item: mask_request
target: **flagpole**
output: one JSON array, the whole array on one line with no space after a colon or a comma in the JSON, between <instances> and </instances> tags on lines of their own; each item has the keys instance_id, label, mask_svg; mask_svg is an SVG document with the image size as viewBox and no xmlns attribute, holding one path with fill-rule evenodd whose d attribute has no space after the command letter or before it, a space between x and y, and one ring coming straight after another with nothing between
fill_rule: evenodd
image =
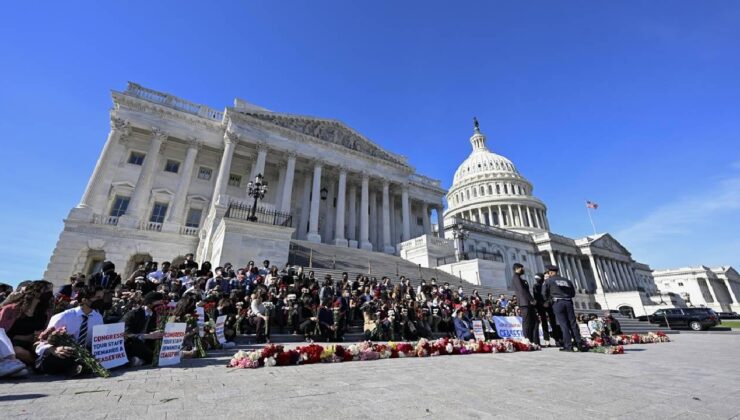
<instances>
[{"instance_id":1,"label":"flagpole","mask_svg":"<svg viewBox=\"0 0 740 420\"><path fill-rule=\"evenodd\" d=\"M597 234L597 233L594 222L592 218L591 211L591 207L588 206L588 203L586 207L587 209L587 213L591 224L593 229L594 235L595 237Z\"/></svg>"}]
</instances>

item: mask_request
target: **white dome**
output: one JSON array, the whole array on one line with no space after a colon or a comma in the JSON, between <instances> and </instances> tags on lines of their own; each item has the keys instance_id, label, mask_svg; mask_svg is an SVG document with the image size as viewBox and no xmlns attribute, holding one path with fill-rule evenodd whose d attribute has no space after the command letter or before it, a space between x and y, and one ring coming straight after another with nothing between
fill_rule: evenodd
<instances>
[{"instance_id":1,"label":"white dome","mask_svg":"<svg viewBox=\"0 0 740 420\"><path fill-rule=\"evenodd\" d=\"M505 157L492 152L486 147L486 136L480 132L476 121L475 130L470 139L473 151L462 163L455 172L452 185L447 195L448 208L445 214L446 218L462 218L491 226L495 226L522 232L541 232L549 228L546 218L546 207L541 201L532 196L532 185L517 170L513 163Z\"/></svg>"}]
</instances>

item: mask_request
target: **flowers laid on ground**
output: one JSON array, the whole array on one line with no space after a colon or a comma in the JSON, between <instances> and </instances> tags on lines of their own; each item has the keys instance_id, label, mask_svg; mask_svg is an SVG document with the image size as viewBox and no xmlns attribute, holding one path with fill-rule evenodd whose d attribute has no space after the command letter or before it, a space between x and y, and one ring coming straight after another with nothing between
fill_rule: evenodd
<instances>
[{"instance_id":1,"label":"flowers laid on ground","mask_svg":"<svg viewBox=\"0 0 740 420\"><path fill-rule=\"evenodd\" d=\"M369 341L348 345L333 345L323 346L316 344L311 344L288 350L280 345L271 344L260 350L248 352L240 351L235 354L228 365L230 367L249 368L311 364L323 362L331 363L412 357L423 357L449 355L461 355L479 353L509 353L517 351L530 351L539 350L539 346L531 343L527 340L514 340L508 339L502 340L476 341L472 340L467 342L455 339L441 338L436 340L430 340L422 339L415 343L374 343Z\"/></svg>"},{"instance_id":2,"label":"flowers laid on ground","mask_svg":"<svg viewBox=\"0 0 740 420\"><path fill-rule=\"evenodd\" d=\"M76 340L68 333L66 327L62 327L58 329L51 327L40 334L39 341L45 341L54 346L60 346L73 348L74 353L74 357L77 362L82 365L85 370L93 373L98 376L106 378L110 376L110 372L99 363L90 353L86 348L78 344Z\"/></svg>"},{"instance_id":3,"label":"flowers laid on ground","mask_svg":"<svg viewBox=\"0 0 740 420\"><path fill-rule=\"evenodd\" d=\"M604 336L591 339L586 339L586 343L589 348L611 346L618 346L634 344L644 344L669 342L670 340L664 332L660 331L656 333L651 332L646 334L639 334L625 335L625 334L613 336Z\"/></svg>"}]
</instances>

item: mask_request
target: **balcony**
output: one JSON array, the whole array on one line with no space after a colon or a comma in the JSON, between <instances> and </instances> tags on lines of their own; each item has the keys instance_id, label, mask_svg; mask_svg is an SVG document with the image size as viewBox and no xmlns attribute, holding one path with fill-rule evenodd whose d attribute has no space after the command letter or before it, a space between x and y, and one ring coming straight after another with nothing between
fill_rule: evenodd
<instances>
[{"instance_id":1,"label":"balcony","mask_svg":"<svg viewBox=\"0 0 740 420\"><path fill-rule=\"evenodd\" d=\"M114 226L118 224L118 216L103 215L99 215L97 214L93 216L93 223L95 224L112 225Z\"/></svg>"},{"instance_id":2,"label":"balcony","mask_svg":"<svg viewBox=\"0 0 740 420\"><path fill-rule=\"evenodd\" d=\"M162 230L162 223L153 222L145 221L147 222L142 222L140 229L148 231L156 231L161 232Z\"/></svg>"},{"instance_id":3,"label":"balcony","mask_svg":"<svg viewBox=\"0 0 740 420\"><path fill-rule=\"evenodd\" d=\"M288 213L285 213L260 207L256 208L254 218L250 217L252 208L250 205L236 201L232 201L229 205L224 217L228 218L255 222L256 223L287 227L292 227L292 215Z\"/></svg>"}]
</instances>

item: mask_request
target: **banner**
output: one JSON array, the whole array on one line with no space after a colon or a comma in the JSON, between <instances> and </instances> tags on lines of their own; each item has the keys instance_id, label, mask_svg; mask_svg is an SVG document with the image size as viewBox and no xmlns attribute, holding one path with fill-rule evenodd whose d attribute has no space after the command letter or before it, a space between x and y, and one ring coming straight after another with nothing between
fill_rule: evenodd
<instances>
[{"instance_id":1,"label":"banner","mask_svg":"<svg viewBox=\"0 0 740 420\"><path fill-rule=\"evenodd\" d=\"M162 367L163 366L175 365L180 363L180 353L185 336L187 324L185 323L166 323L160 352L158 366Z\"/></svg>"},{"instance_id":2,"label":"banner","mask_svg":"<svg viewBox=\"0 0 740 420\"><path fill-rule=\"evenodd\" d=\"M205 334L204 330L205 320L205 315L204 308L202 307L196 307L196 311L198 318L197 323L199 331L199 336L203 338Z\"/></svg>"},{"instance_id":3,"label":"banner","mask_svg":"<svg viewBox=\"0 0 740 420\"><path fill-rule=\"evenodd\" d=\"M578 324L581 337L588 337L590 338L592 333L589 328L588 324L582 323Z\"/></svg>"},{"instance_id":4,"label":"banner","mask_svg":"<svg viewBox=\"0 0 740 420\"><path fill-rule=\"evenodd\" d=\"M224 344L226 341L224 333L224 327L227 316L228 315L222 315L217 318L215 326L215 330L216 336L220 344Z\"/></svg>"},{"instance_id":5,"label":"banner","mask_svg":"<svg viewBox=\"0 0 740 420\"><path fill-rule=\"evenodd\" d=\"M476 340L485 340L485 337L483 329L483 322L480 320L474 320L472 321L473 325L473 330Z\"/></svg>"},{"instance_id":6,"label":"banner","mask_svg":"<svg viewBox=\"0 0 740 420\"><path fill-rule=\"evenodd\" d=\"M520 317L512 316L508 316L504 317L500 316L494 316L493 318L498 336L501 338L523 338L522 327L522 322Z\"/></svg>"},{"instance_id":7,"label":"banner","mask_svg":"<svg viewBox=\"0 0 740 420\"><path fill-rule=\"evenodd\" d=\"M129 362L124 347L124 333L125 323L117 323L113 324L97 325L93 327L92 348L92 355L104 368L109 369L123 365Z\"/></svg>"}]
</instances>

